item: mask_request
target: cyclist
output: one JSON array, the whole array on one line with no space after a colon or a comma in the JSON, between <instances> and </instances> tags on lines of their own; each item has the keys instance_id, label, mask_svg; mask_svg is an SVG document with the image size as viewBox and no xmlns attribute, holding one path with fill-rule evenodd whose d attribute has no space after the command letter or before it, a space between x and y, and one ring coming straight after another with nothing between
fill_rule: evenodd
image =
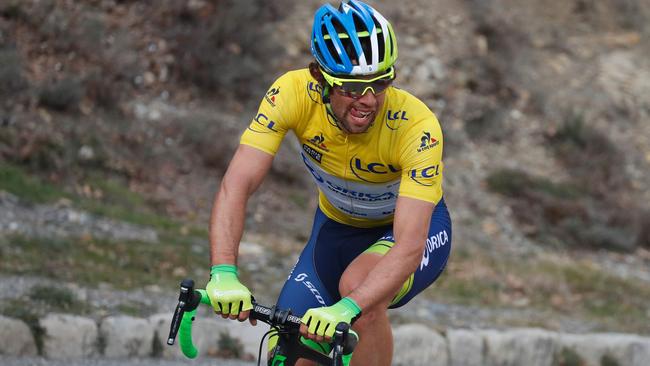
<instances>
[{"instance_id":1,"label":"cyclist","mask_svg":"<svg viewBox=\"0 0 650 366\"><path fill-rule=\"evenodd\" d=\"M356 365L391 365L393 343L387 309L401 307L437 279L446 264L451 244L451 220L442 195L442 133L438 120L426 105L410 94L391 85L396 76L397 42L392 26L379 12L361 1L349 0L335 8L330 5L321 6L315 14L311 39L311 50L315 59L306 69L291 71L278 78L262 100L258 113L242 136L239 146L224 176L213 207L210 223L211 258L211 279L206 287L216 313L244 322L251 308L251 292L238 279L236 266L247 201L263 180L286 133L293 130L302 145L301 159L319 187L319 201L310 238L282 290L277 304L283 308L290 308L304 320L300 332L312 341L323 342L331 337L338 322L350 322L361 337L351 362Z\"/></svg>"}]
</instances>

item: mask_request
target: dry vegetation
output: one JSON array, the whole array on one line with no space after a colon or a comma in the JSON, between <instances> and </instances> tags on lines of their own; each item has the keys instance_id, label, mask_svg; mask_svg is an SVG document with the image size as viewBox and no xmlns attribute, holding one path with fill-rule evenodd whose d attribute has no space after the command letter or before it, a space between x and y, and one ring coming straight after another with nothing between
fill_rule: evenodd
<instances>
[{"instance_id":1,"label":"dry vegetation","mask_svg":"<svg viewBox=\"0 0 650 366\"><path fill-rule=\"evenodd\" d=\"M645 0L543 2L523 1L437 1L434 15L429 1L411 0L402 4L373 1L395 23L400 41L400 86L414 91L439 115L446 136L447 200L456 219L455 253L445 278L426 295L437 301L457 305L537 309L549 321L531 320L532 325L551 326L555 317L568 316L597 324L598 329L649 332L647 326L650 280L611 273L596 260L582 260L586 252L648 274L650 241L650 134L649 119L650 66L647 61L650 9ZM97 241L90 238L68 242L16 237L2 237L0 259L11 262L7 273L43 275L26 257L36 255L51 266L61 265L49 251L61 246L77 253L66 259L71 272L59 274L63 280L79 279L90 286L109 279L106 275L83 279L84 263L119 256L127 259L115 272L122 286L142 266L147 280L173 281L179 272L205 260L205 251L195 249L190 259L173 255L174 242L186 250L205 244L205 225L212 195L243 130L269 83L285 69L303 67L308 61L308 18L318 2L309 0L294 8L288 0L268 2L223 0L203 1L118 1L10 0L0 3L0 188L33 205L65 199L92 213L157 228L167 242L149 253L138 245ZM305 240L315 202L313 192L288 143L277 159L270 178L251 204L248 228L259 237L283 235L289 243ZM287 264L282 262L257 280L280 281ZM143 254L168 264L158 268L141 261ZM267 247L269 251L289 256L284 249ZM522 259L519 247L529 250Z\"/></svg>"}]
</instances>

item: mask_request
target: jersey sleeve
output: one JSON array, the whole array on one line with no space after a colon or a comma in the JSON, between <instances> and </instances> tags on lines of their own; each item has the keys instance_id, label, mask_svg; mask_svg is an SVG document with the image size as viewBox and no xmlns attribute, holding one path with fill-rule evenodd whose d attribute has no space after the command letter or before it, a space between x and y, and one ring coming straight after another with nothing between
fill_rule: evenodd
<instances>
[{"instance_id":1,"label":"jersey sleeve","mask_svg":"<svg viewBox=\"0 0 650 366\"><path fill-rule=\"evenodd\" d=\"M267 92L261 102L257 113L246 130L244 132L240 140L241 144L248 145L273 155L277 152L283 139L286 134L297 122L299 118L298 113L300 110L298 103L296 82L291 73L287 73L276 80Z\"/></svg>"},{"instance_id":2,"label":"jersey sleeve","mask_svg":"<svg viewBox=\"0 0 650 366\"><path fill-rule=\"evenodd\" d=\"M443 165L442 161L443 143L443 136L439 122L433 113L429 112L414 124L401 136L400 157L400 164L402 168L402 173L399 192L400 196L414 198L437 204L442 197L442 177Z\"/></svg>"}]
</instances>

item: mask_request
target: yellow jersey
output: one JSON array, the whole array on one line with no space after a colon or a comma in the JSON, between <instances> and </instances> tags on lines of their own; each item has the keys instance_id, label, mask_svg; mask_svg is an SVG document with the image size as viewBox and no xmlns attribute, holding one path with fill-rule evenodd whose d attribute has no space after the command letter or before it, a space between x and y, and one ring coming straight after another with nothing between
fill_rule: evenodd
<instances>
[{"instance_id":1,"label":"yellow jersey","mask_svg":"<svg viewBox=\"0 0 650 366\"><path fill-rule=\"evenodd\" d=\"M327 111L321 97L321 87L306 68L289 72L280 77L270 88L262 101L257 114L241 138L240 142L273 155L277 152L286 133L292 129L301 144L300 158L314 179L319 189L319 206L328 217L340 223L360 227L370 227L382 225L392 222L398 195L436 203L442 198L443 165L442 161L443 141L441 127L436 117L424 103L404 90L393 87L387 88L383 105L378 112L374 121L366 132L358 134L349 134L340 129Z\"/></svg>"}]
</instances>

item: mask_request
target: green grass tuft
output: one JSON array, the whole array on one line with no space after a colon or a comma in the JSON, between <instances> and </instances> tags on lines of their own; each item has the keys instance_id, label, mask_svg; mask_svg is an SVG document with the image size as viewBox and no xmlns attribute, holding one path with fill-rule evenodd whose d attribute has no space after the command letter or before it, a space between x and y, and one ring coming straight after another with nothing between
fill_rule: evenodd
<instances>
[{"instance_id":1,"label":"green grass tuft","mask_svg":"<svg viewBox=\"0 0 650 366\"><path fill-rule=\"evenodd\" d=\"M493 172L488 176L486 181L489 189L494 192L513 197L520 197L535 193L541 193L552 197L564 199L574 199L582 196L578 187L571 184L563 183L555 183L545 178L532 176L520 170L508 169L502 169Z\"/></svg>"},{"instance_id":2,"label":"green grass tuft","mask_svg":"<svg viewBox=\"0 0 650 366\"><path fill-rule=\"evenodd\" d=\"M603 366L620 366L620 363L612 356L608 354L606 354L601 358L600 365Z\"/></svg>"},{"instance_id":3,"label":"green grass tuft","mask_svg":"<svg viewBox=\"0 0 650 366\"><path fill-rule=\"evenodd\" d=\"M31 287L28 297L34 302L40 303L49 309L59 311L70 313L83 313L85 306L78 300L73 292L68 289L41 285Z\"/></svg>"},{"instance_id":4,"label":"green grass tuft","mask_svg":"<svg viewBox=\"0 0 650 366\"><path fill-rule=\"evenodd\" d=\"M575 351L569 348L563 347L561 351L554 355L552 366L586 366L586 361L581 358Z\"/></svg>"},{"instance_id":5,"label":"green grass tuft","mask_svg":"<svg viewBox=\"0 0 650 366\"><path fill-rule=\"evenodd\" d=\"M17 196L24 201L32 203L46 203L55 201L60 198L65 197L69 197L69 195L57 187L53 185L46 183L35 177L29 176L21 169L15 166L4 163L0 165L0 190L4 190Z\"/></svg>"},{"instance_id":6,"label":"green grass tuft","mask_svg":"<svg viewBox=\"0 0 650 366\"><path fill-rule=\"evenodd\" d=\"M226 331L222 331L219 336L217 352L219 357L230 359L232 358L237 359L241 359L244 355L243 346L240 340L230 335L230 333Z\"/></svg>"}]
</instances>

